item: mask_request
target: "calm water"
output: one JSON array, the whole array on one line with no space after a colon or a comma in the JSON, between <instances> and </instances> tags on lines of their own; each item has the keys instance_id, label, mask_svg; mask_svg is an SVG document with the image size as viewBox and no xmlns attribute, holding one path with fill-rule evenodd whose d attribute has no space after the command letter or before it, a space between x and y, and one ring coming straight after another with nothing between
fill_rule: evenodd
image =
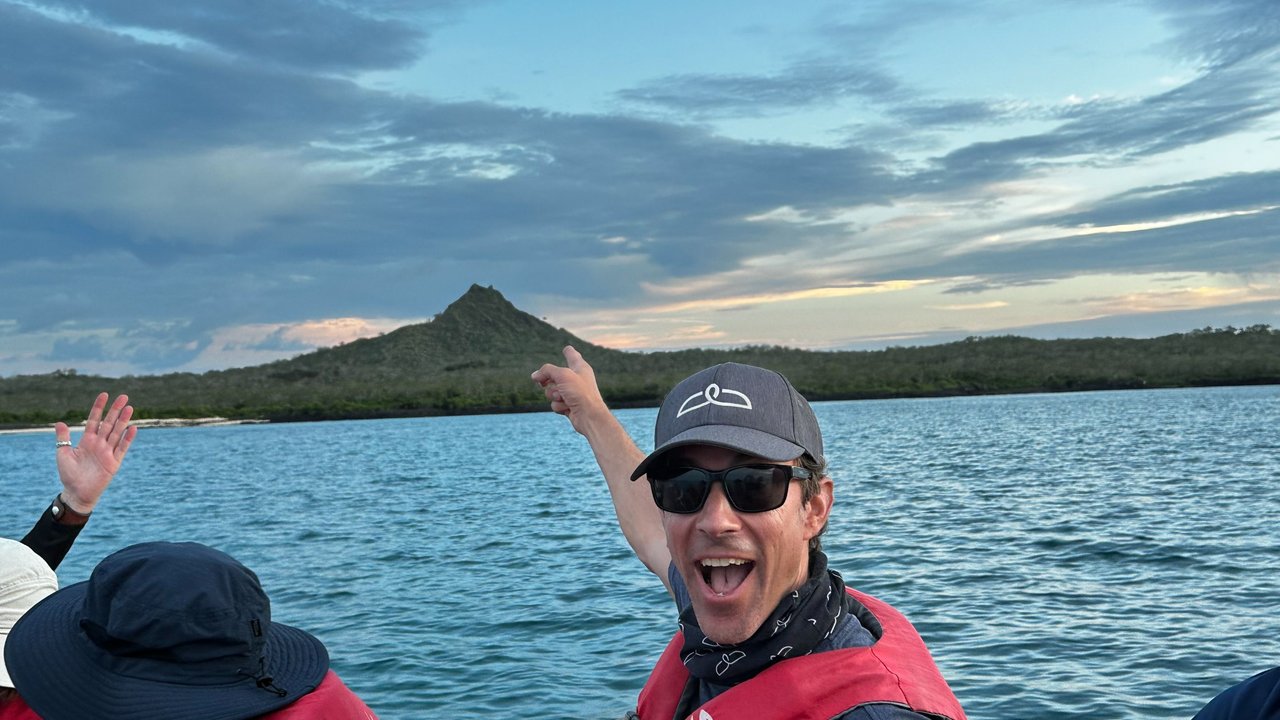
<instances>
[{"instance_id":1,"label":"calm water","mask_svg":"<svg viewBox=\"0 0 1280 720\"><path fill-rule=\"evenodd\" d=\"M915 621L971 718L1188 718L1219 689L1280 661L1280 386L816 404L825 432L838 497L825 547L851 585L892 602ZM660 584L633 558L617 530L606 490L585 442L561 418L548 414L144 430L93 521L60 570L64 583L83 580L97 560L124 545L147 540L194 540L222 548L258 572L273 602L274 618L312 631L329 646L336 671L385 719L462 717L613 718L629 708L674 625L674 612ZM57 488L51 435L0 435L0 532L20 537ZM619 413L642 447L650 446L653 409Z\"/></svg>"}]
</instances>

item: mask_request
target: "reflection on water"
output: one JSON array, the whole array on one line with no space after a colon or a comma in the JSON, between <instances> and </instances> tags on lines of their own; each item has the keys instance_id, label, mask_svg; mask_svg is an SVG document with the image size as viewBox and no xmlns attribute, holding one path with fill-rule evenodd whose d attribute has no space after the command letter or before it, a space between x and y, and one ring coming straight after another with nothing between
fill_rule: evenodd
<instances>
[{"instance_id":1,"label":"reflection on water","mask_svg":"<svg viewBox=\"0 0 1280 720\"><path fill-rule=\"evenodd\" d=\"M824 546L850 584L894 603L916 623L971 718L1187 718L1222 687L1279 662L1280 556L1280 387L1255 387L817 404L836 485L837 503ZM616 717L629 707L674 627L674 610L661 585L632 556L616 527L608 497L586 443L557 415L539 414L153 430L141 433L120 476L60 572L64 583L83 579L97 560L125 544L156 539L201 541L229 552L260 573L278 621L306 628L326 641L339 674L384 718L465 717ZM0 529L20 536L56 490L51 435L0 435ZM653 409L618 413L643 446L650 445Z\"/></svg>"}]
</instances>

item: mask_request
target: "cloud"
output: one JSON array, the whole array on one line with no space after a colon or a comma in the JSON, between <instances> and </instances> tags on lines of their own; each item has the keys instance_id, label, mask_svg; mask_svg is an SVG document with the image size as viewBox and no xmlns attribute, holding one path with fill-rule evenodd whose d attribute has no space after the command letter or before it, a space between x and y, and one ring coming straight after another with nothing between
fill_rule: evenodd
<instances>
[{"instance_id":1,"label":"cloud","mask_svg":"<svg viewBox=\"0 0 1280 720\"><path fill-rule=\"evenodd\" d=\"M1175 51L1199 61L1210 67L1224 67L1247 61L1263 54L1274 54L1280 41L1280 6L1270 0L1161 0L1151 4L1155 10L1168 12L1170 24L1178 30L1178 34L1169 44Z\"/></svg>"},{"instance_id":2,"label":"cloud","mask_svg":"<svg viewBox=\"0 0 1280 720\"><path fill-rule=\"evenodd\" d=\"M59 338L54 341L52 349L44 358L56 363L73 362L84 360L97 360L107 355L106 346L101 338L92 336L83 336L79 337L67 337Z\"/></svg>"},{"instance_id":3,"label":"cloud","mask_svg":"<svg viewBox=\"0 0 1280 720\"><path fill-rule=\"evenodd\" d=\"M658 78L636 87L619 91L616 96L623 101L662 108L700 117L733 117L766 115L777 111L833 104L844 99L861 98L884 102L902 92L898 83L885 73L872 67L829 60L807 60L793 63L780 72L770 75L714 74L686 74Z\"/></svg>"},{"instance_id":4,"label":"cloud","mask_svg":"<svg viewBox=\"0 0 1280 720\"><path fill-rule=\"evenodd\" d=\"M102 154L59 165L41 165L8 182L0 181L11 203L24 209L13 214L71 214L95 225L144 241L228 244L252 232L269 229L279 221L313 210L324 201L324 190L337 174L310 166L296 154L253 147L225 147L207 151L164 156Z\"/></svg>"},{"instance_id":5,"label":"cloud","mask_svg":"<svg viewBox=\"0 0 1280 720\"><path fill-rule=\"evenodd\" d=\"M913 127L924 128L934 128L941 127L950 128L1008 122L1027 116L1027 108L1007 103L982 100L957 100L953 101L917 101L904 104L894 109L892 114L899 121Z\"/></svg>"},{"instance_id":6,"label":"cloud","mask_svg":"<svg viewBox=\"0 0 1280 720\"><path fill-rule=\"evenodd\" d=\"M244 344L242 349L261 351L268 351L284 353L298 353L316 349L315 345L287 337L287 328L279 328L260 341Z\"/></svg>"},{"instance_id":7,"label":"cloud","mask_svg":"<svg viewBox=\"0 0 1280 720\"><path fill-rule=\"evenodd\" d=\"M199 43L231 55L324 71L345 71L397 67L416 59L427 36L420 26L388 13L391 7L373 2L347 4L339 2L314 3L303 0L276 0L264 3L247 0L213 0L174 2L167 0L95 0L91 4L74 0L33 0L34 7L75 18L77 22L99 26L145 38L154 38L159 42ZM423 3L423 8L436 13L451 10L455 2Z\"/></svg>"},{"instance_id":8,"label":"cloud","mask_svg":"<svg viewBox=\"0 0 1280 720\"><path fill-rule=\"evenodd\" d=\"M984 278L988 283L1069 277L1088 274L1131 273L1203 272L1236 274L1276 272L1280 267L1280 209L1245 215L1230 215L1202 221L1132 231L1085 235L1069 234L1026 243L1000 244L976 248L938 262L921 263L899 270L907 275L928 274Z\"/></svg>"},{"instance_id":9,"label":"cloud","mask_svg":"<svg viewBox=\"0 0 1280 720\"><path fill-rule=\"evenodd\" d=\"M951 312L965 312L977 310L986 310L1002 308L1009 306L1009 303L1002 301L991 301L990 302L963 304L957 304L937 306L927 306L931 309L933 309Z\"/></svg>"},{"instance_id":10,"label":"cloud","mask_svg":"<svg viewBox=\"0 0 1280 720\"><path fill-rule=\"evenodd\" d=\"M891 72L890 49L921 22L943 22L956 14L1004 12L1002 6L956 3L883 3L860 8L857 22L821 21L825 45L766 73L690 73L653 79L619 91L609 114L567 113L494 102L454 102L379 90L363 83L368 71L409 67L427 57L433 33L465 10L456 2L160 2L23 0L0 6L0 225L7 255L0 265L0 323L13 337L75 329L65 345L25 353L91 353L86 335L102 339L101 353L158 369L295 352L370 330L308 326L319 318L355 318L379 328L435 313L473 282L496 285L513 298L556 306L569 296L589 307L745 315L819 292L857 293L925 282L954 295L1046 283L1058 278L1105 271L1231 273L1276 267L1280 171L1224 175L1181 182L1139 180L1143 186L1080 203L1075 189L1018 196L1018 186L1047 185L1062 168L1124 168L1241 132L1272 127L1280 101L1274 2L1153 3L1180 34L1166 49L1194 62L1190 80L1147 97L1112 97L1067 103L939 96L909 86ZM708 121L849 108L854 141L838 147L782 141L748 142L726 135ZM1010 219L1005 209L1037 198L1054 200Z\"/></svg>"},{"instance_id":11,"label":"cloud","mask_svg":"<svg viewBox=\"0 0 1280 720\"><path fill-rule=\"evenodd\" d=\"M1176 216L1271 209L1280 201L1280 170L1248 173L1236 173L1175 184L1138 187L1092 203L1088 208L1050 218L1048 222L1063 227L1108 226L1155 222Z\"/></svg>"},{"instance_id":12,"label":"cloud","mask_svg":"<svg viewBox=\"0 0 1280 720\"><path fill-rule=\"evenodd\" d=\"M1207 64L1195 78L1163 92L1140 98L1102 98L1082 102L1074 100L1059 107L1057 114L1062 122L1049 131L1005 139L972 143L934 159L934 168L915 177L922 190L946 190L1014 179L1067 163L1089 166L1112 166L1201 144L1258 127L1280 112L1280 88L1273 80L1280 67L1280 30L1250 53L1243 54L1232 63ZM1274 15L1276 6L1272 2L1264 14Z\"/></svg>"}]
</instances>

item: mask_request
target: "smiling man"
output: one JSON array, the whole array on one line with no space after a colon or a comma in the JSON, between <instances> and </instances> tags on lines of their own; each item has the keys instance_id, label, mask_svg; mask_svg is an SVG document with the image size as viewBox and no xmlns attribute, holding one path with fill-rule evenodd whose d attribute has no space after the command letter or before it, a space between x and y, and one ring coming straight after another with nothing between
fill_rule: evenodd
<instances>
[{"instance_id":1,"label":"smiling man","mask_svg":"<svg viewBox=\"0 0 1280 720\"><path fill-rule=\"evenodd\" d=\"M841 575L829 569L820 542L834 500L834 483L826 473L820 428L809 404L780 373L729 362L700 371L679 383L664 399L655 426L655 450L645 457L611 413L599 393L593 370L571 346L564 351L567 368L548 364L533 373L555 411L568 417L575 429L587 438L607 481L623 533L642 562L662 580L679 607L679 628L642 689L634 716L646 720L755 718L841 718L845 720L899 720L926 718L964 718L963 712L912 625L889 605L845 586Z\"/></svg>"}]
</instances>

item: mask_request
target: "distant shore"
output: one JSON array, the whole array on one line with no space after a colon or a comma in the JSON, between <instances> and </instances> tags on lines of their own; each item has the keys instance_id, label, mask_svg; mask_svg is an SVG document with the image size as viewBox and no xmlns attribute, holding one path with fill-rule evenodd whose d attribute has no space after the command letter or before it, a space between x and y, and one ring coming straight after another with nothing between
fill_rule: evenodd
<instances>
[{"instance_id":1,"label":"distant shore","mask_svg":"<svg viewBox=\"0 0 1280 720\"><path fill-rule=\"evenodd\" d=\"M265 423L269 421L257 419L231 419L219 417L207 417L203 418L176 418L140 419L131 421L131 425L140 428L163 428L209 426L217 426ZM18 428L8 428L0 429L0 435L8 434L47 433L55 432L55 424ZM84 424L69 426L72 431L80 431L84 430Z\"/></svg>"}]
</instances>

